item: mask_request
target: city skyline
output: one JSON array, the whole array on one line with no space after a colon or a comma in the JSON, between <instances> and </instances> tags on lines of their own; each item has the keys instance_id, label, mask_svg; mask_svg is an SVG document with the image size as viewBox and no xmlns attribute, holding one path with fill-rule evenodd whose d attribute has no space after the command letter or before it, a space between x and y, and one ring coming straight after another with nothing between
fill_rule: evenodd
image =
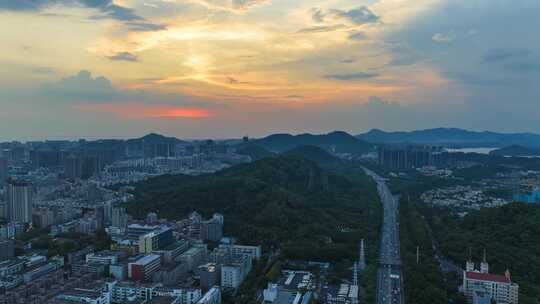
<instances>
[{"instance_id":1,"label":"city skyline","mask_svg":"<svg viewBox=\"0 0 540 304\"><path fill-rule=\"evenodd\" d=\"M540 21L533 14L540 9L540 2L529 0L515 2L426 0L411 2L396 0L335 1L225 0L42 0L38 1L0 1L0 16L5 25L0 33L2 41L0 63L7 68L0 70L0 116L1 140L21 140L95 138L127 138L153 132L184 138L236 138L246 135L257 137L274 133L326 133L339 129L356 134L375 128L390 130L406 130L447 127L504 132L540 132L536 122L540 117L536 97L540 91L535 85L540 79L540 44L535 37Z\"/></svg>"}]
</instances>

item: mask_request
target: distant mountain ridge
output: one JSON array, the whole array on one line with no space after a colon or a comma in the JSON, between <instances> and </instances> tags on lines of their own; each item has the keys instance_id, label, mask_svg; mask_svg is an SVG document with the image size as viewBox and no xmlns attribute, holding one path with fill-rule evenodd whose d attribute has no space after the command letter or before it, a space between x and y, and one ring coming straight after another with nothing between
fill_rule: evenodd
<instances>
[{"instance_id":1,"label":"distant mountain ridge","mask_svg":"<svg viewBox=\"0 0 540 304\"><path fill-rule=\"evenodd\" d=\"M437 128L433 129L419 130L407 132L388 132L377 129L373 129L368 132L355 136L362 140L373 143L394 144L406 143L417 144L435 144L449 146L476 147L504 147L512 145L519 145L527 147L540 147L540 135L532 133L499 133L486 131L480 132L467 130L456 128Z\"/></svg>"},{"instance_id":2,"label":"distant mountain ridge","mask_svg":"<svg viewBox=\"0 0 540 304\"><path fill-rule=\"evenodd\" d=\"M330 151L338 153L364 153L373 149L373 145L355 137L345 132L340 131L337 131L326 134L319 135L309 134L292 135L290 134L275 134L259 139L255 139L244 145L257 145L270 151L279 153L303 146L315 146Z\"/></svg>"},{"instance_id":3,"label":"distant mountain ridge","mask_svg":"<svg viewBox=\"0 0 540 304\"><path fill-rule=\"evenodd\" d=\"M188 143L175 137L168 137L160 134L154 133L150 133L140 138L129 139L125 142L130 143L144 142L147 143L161 143L168 142L176 144L186 143Z\"/></svg>"},{"instance_id":4,"label":"distant mountain ridge","mask_svg":"<svg viewBox=\"0 0 540 304\"><path fill-rule=\"evenodd\" d=\"M540 156L540 149L529 148L527 147L516 145L511 145L513 146L509 146L494 150L490 152L491 155L508 156L520 157Z\"/></svg>"}]
</instances>

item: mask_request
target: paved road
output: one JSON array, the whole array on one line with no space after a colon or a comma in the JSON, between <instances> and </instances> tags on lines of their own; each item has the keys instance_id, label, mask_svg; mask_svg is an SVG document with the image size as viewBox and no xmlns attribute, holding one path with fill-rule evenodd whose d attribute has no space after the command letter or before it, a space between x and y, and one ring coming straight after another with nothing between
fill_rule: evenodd
<instances>
[{"instance_id":1,"label":"paved road","mask_svg":"<svg viewBox=\"0 0 540 304\"><path fill-rule=\"evenodd\" d=\"M379 266L377 282L377 304L404 304L403 293L403 285L401 268L400 249L398 223L398 211L399 199L392 194L386 184L385 180L370 170L365 169L366 173L372 177L377 184L379 195L384 209L380 250Z\"/></svg>"}]
</instances>

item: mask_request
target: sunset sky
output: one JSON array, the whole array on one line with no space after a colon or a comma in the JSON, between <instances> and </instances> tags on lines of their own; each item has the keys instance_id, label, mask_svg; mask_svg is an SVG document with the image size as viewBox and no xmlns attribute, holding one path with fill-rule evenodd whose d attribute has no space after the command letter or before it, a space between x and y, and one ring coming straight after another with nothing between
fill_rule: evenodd
<instances>
[{"instance_id":1,"label":"sunset sky","mask_svg":"<svg viewBox=\"0 0 540 304\"><path fill-rule=\"evenodd\" d=\"M115 138L140 136L148 132L159 132L184 138L227 138L248 135L256 137L276 132L325 132L340 130L357 133L373 128L400 130L437 127L459 127L477 130L540 132L540 17L540 0L505 1L499 0L117 0L0 0L0 140L30 140L48 138L110 137Z\"/></svg>"}]
</instances>

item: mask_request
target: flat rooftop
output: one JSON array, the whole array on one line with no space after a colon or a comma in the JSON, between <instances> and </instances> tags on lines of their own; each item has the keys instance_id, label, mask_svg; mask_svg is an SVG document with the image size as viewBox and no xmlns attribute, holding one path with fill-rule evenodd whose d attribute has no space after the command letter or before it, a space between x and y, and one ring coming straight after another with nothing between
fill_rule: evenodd
<instances>
[{"instance_id":1,"label":"flat rooftop","mask_svg":"<svg viewBox=\"0 0 540 304\"><path fill-rule=\"evenodd\" d=\"M148 264L148 263L152 262L157 259L160 259L161 257L160 255L152 254L151 254L143 257L134 262L133 264L144 265Z\"/></svg>"},{"instance_id":2,"label":"flat rooftop","mask_svg":"<svg viewBox=\"0 0 540 304\"><path fill-rule=\"evenodd\" d=\"M152 299L146 303L150 304L169 304L173 303L176 299L175 297L155 296L157 297L152 297Z\"/></svg>"}]
</instances>

